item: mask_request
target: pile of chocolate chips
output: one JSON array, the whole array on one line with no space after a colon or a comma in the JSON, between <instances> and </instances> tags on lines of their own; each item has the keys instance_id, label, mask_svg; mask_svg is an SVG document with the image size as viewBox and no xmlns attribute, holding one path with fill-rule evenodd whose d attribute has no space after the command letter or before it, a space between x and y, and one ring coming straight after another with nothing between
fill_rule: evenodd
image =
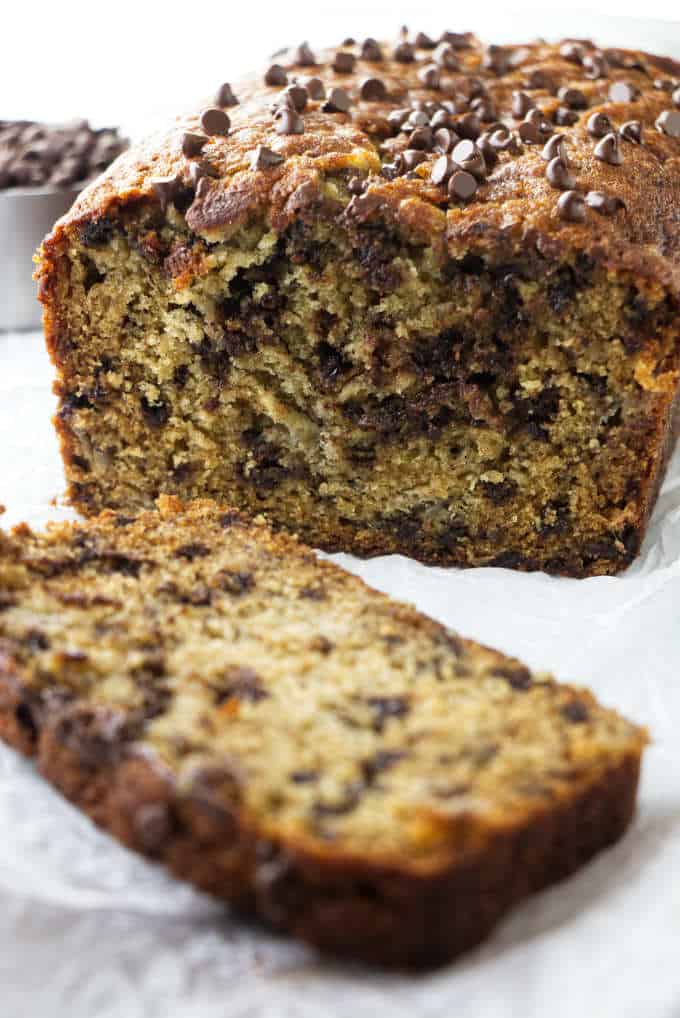
<instances>
[{"instance_id":1,"label":"pile of chocolate chips","mask_svg":"<svg viewBox=\"0 0 680 1018\"><path fill-rule=\"evenodd\" d=\"M61 125L50 125L27 121L0 121L0 189L50 186L57 188L65 188L85 182L100 173L127 147L128 143L115 128L92 129L85 119Z\"/></svg>"}]
</instances>

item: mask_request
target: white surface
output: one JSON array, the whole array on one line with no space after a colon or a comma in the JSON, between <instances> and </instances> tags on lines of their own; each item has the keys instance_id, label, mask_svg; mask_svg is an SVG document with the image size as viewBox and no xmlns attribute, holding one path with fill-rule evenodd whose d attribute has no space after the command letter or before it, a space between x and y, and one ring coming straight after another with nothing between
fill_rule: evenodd
<instances>
[{"instance_id":1,"label":"white surface","mask_svg":"<svg viewBox=\"0 0 680 1018\"><path fill-rule=\"evenodd\" d=\"M528 664L592 686L601 699L651 727L655 742L646 754L638 818L626 839L571 880L518 908L485 946L444 971L414 979L325 963L308 950L231 919L217 906L116 845L59 798L12 751L0 746L0 1018L371 1018L497 1018L677 1018L680 1014L680 880L680 682L680 453L676 455L641 558L624 577L570 581L495 569L465 571L429 569L398 556L362 562L343 555L336 558L373 583L469 635L523 658ZM0 335L0 499L8 505L5 523L27 518L33 525L70 514L49 502L64 486L51 425L50 369L39 335Z\"/></svg>"},{"instance_id":2,"label":"white surface","mask_svg":"<svg viewBox=\"0 0 680 1018\"><path fill-rule=\"evenodd\" d=\"M638 817L627 838L571 880L517 908L482 948L436 974L411 978L326 963L304 948L227 917L220 908L118 846L62 801L13 752L0 747L0 1018L416 1018L680 1018L680 479L680 452L675 457L641 558L624 577L571 581L499 570L447 571L426 568L399 557L365 562L336 556L364 578L469 635L594 689L601 699L649 726L655 741L646 754ZM583 12L544 12L519 17L486 0L483 19L441 16L432 5L386 4L330 6L257 4L245 9L206 4L192 14L156 4L136 5L137 34L127 33L125 17L132 5L123 0L103 36L75 19L76 3L44 6L42 30L31 35L34 5L15 5L5 16L5 37L24 42L4 49L0 80L13 85L3 91L3 116L65 117L85 113L98 122L121 119L133 127L236 75L285 40L334 41L361 23L364 36L404 21L427 29L471 27L500 39L539 34L588 34L612 44L634 39L651 48L680 56L680 26L635 22L606 22ZM0 335L0 499L7 507L4 523L26 519L35 524L70 514L50 501L64 486L51 424L50 370L39 335ZM653 0L644 13L664 17L665 0ZM596 5L597 10L632 10L624 1ZM105 74L116 59L125 63L125 75ZM57 45L65 44L74 64L65 67ZM29 37L34 60L25 60Z\"/></svg>"}]
</instances>

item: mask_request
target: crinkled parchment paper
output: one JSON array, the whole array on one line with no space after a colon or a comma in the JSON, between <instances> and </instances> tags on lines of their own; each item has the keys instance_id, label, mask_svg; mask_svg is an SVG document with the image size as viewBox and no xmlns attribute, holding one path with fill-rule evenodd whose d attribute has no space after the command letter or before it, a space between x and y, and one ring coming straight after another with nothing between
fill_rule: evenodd
<instances>
[{"instance_id":1,"label":"crinkled parchment paper","mask_svg":"<svg viewBox=\"0 0 680 1018\"><path fill-rule=\"evenodd\" d=\"M0 745L0 1018L414 1018L678 1018L680 1014L680 452L672 462L641 557L624 576L576 581L495 569L463 571L428 568L398 556L364 562L342 554L336 559L372 584L418 607L463 633L522 658L531 666L591 686L602 700L650 727L654 742L646 754L638 815L628 836L575 877L516 909L484 946L448 968L421 977L394 975L328 962L306 948L233 919L219 906L117 845L61 799L14 752ZM0 335L0 501L7 506L4 525L24 519L35 525L71 514L49 503L64 487L52 425L51 371L38 334Z\"/></svg>"}]
</instances>

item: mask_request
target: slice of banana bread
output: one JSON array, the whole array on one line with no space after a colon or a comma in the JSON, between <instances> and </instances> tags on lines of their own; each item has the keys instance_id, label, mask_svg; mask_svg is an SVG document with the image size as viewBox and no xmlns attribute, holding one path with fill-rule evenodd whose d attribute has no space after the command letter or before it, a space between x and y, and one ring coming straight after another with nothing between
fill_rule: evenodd
<instances>
[{"instance_id":1,"label":"slice of banana bread","mask_svg":"<svg viewBox=\"0 0 680 1018\"><path fill-rule=\"evenodd\" d=\"M634 51L600 50L587 41L486 48L471 36L446 33L434 49L423 33L394 45L367 40L314 54L307 45L285 54L257 78L220 90L213 106L179 119L168 133L136 147L85 193L44 244L39 271L48 343L58 370L59 427L72 501L87 515L108 507L150 506L158 493L214 497L268 517L322 548L364 554L402 552L432 563L537 568L573 575L617 572L636 555L663 470L679 376L680 208L680 64Z\"/></svg>"},{"instance_id":2,"label":"slice of banana bread","mask_svg":"<svg viewBox=\"0 0 680 1018\"><path fill-rule=\"evenodd\" d=\"M597 704L591 693L533 675L516 661L465 640L409 607L394 602L290 539L205 500L188 506L164 496L158 508L133 518L108 511L83 525L58 525L37 536L24 526L0 538L0 735L18 749L36 756L43 775L123 843L167 864L178 876L327 950L385 964L424 966L443 962L482 939L514 901L568 874L622 834L632 815L645 732Z\"/></svg>"}]
</instances>

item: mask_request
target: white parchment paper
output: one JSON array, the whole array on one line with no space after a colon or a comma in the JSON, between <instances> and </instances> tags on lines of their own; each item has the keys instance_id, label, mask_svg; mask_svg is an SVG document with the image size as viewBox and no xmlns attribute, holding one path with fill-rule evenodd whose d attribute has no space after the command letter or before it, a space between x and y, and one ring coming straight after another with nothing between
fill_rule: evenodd
<instances>
[{"instance_id":1,"label":"white parchment paper","mask_svg":"<svg viewBox=\"0 0 680 1018\"><path fill-rule=\"evenodd\" d=\"M680 452L673 459L641 557L625 576L576 581L490 568L467 571L428 568L399 556L362 561L341 554L336 559L377 587L408 601L463 633L518 656L532 666L591 686L601 699L649 726L655 741L646 754L637 820L625 839L573 878L516 909L484 946L446 969L412 978L327 962L306 948L235 920L222 908L116 844L65 803L14 752L0 746L0 1018L400 1018L678 1018L680 1014ZM5 504L4 526L25 519L35 525L72 514L50 501L64 490L61 466L51 425L51 369L38 334L0 335L0 502Z\"/></svg>"}]
</instances>

